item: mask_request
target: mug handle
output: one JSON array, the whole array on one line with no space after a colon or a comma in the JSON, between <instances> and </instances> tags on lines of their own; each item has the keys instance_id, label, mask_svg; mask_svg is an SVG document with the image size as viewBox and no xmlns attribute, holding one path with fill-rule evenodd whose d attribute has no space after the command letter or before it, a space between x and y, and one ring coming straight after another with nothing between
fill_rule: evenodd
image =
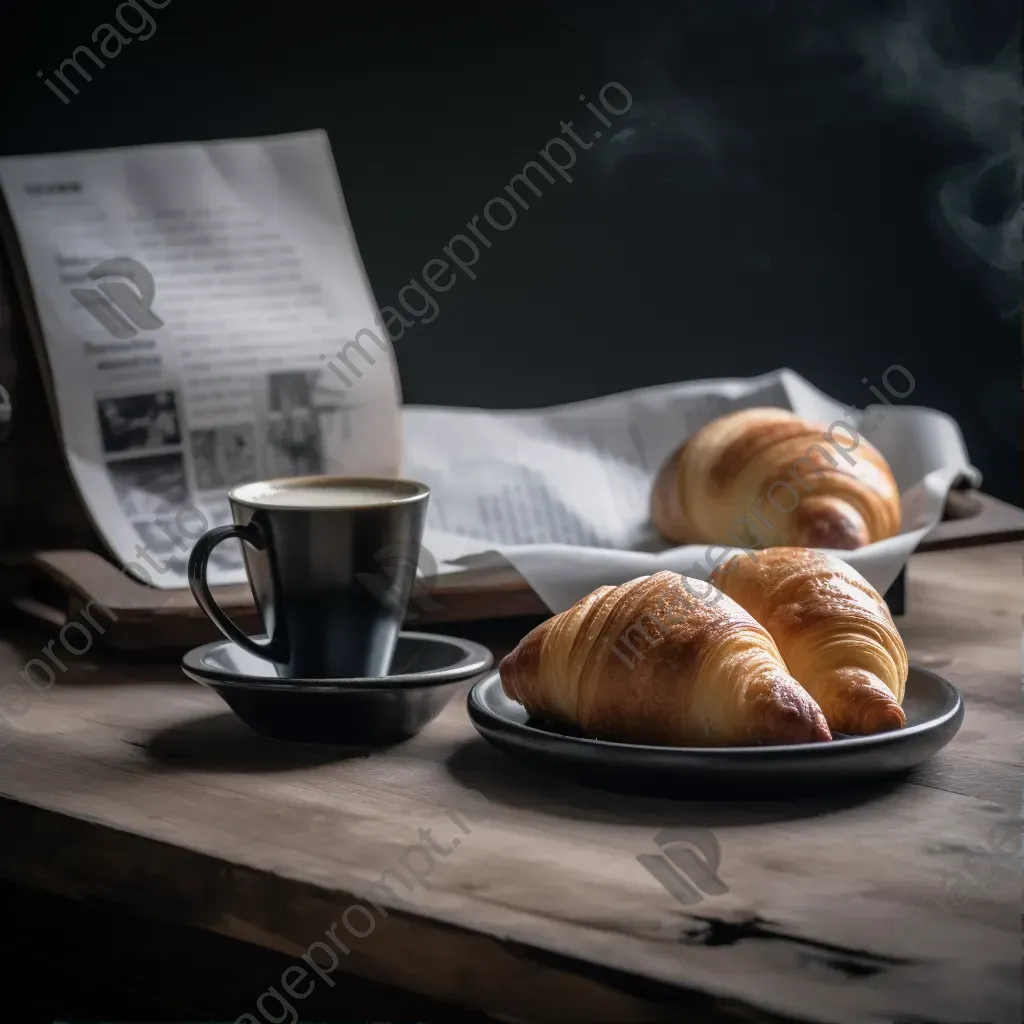
<instances>
[{"instance_id":1,"label":"mug handle","mask_svg":"<svg viewBox=\"0 0 1024 1024\"><path fill-rule=\"evenodd\" d=\"M279 660L281 655L272 637L262 644L254 641L237 626L215 601L207 581L207 572L209 559L215 547L222 542L231 539L236 539L249 544L257 550L265 549L265 539L256 524L251 521L245 525L233 524L213 528L201 537L195 544L190 555L187 573L190 589L198 605L207 616L226 638L245 650L264 660Z\"/></svg>"}]
</instances>

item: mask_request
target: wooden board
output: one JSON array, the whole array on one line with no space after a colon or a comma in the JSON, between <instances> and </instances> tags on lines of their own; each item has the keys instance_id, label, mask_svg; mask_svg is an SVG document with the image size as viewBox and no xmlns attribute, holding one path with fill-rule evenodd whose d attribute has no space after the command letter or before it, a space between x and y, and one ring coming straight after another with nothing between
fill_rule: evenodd
<instances>
[{"instance_id":1,"label":"wooden board","mask_svg":"<svg viewBox=\"0 0 1024 1024\"><path fill-rule=\"evenodd\" d=\"M159 649L183 650L219 637L219 633L199 610L188 590L162 591L127 578L108 561L92 551L62 550L0 556L0 599L6 598L25 612L57 628L80 615L93 600L109 608L109 627L98 640L112 649L128 651ZM511 567L467 570L421 581L406 620L409 627L522 616L550 614L541 599ZM951 492L945 518L921 544L921 551L1001 542L1024 537L1024 511L979 492ZM257 633L261 628L247 585L214 588L218 601L247 632ZM902 590L891 599L896 614L904 612Z\"/></svg>"},{"instance_id":2,"label":"wooden board","mask_svg":"<svg viewBox=\"0 0 1024 1024\"><path fill-rule=\"evenodd\" d=\"M0 598L55 629L72 620L81 620L83 609L88 607L107 627L97 641L109 648L127 651L162 649L184 650L221 636L197 606L189 590L159 590L127 578L109 562L92 551L42 551L23 556L0 556ZM541 600L516 573L500 569L444 575L417 587L405 621L408 628L484 619L549 613ZM213 588L219 602L246 631L257 634L262 629L247 585Z\"/></svg>"},{"instance_id":3,"label":"wooden board","mask_svg":"<svg viewBox=\"0 0 1024 1024\"><path fill-rule=\"evenodd\" d=\"M998 823L1019 829L1021 757L1019 676L1021 545L915 554L909 569L916 594L901 628L913 660L949 676L966 694L967 716L955 743L907 780L852 793L757 802L703 801L693 792L675 801L611 795L551 779L495 751L476 736L458 700L419 736L389 750L371 753L270 744L247 732L207 690L183 680L174 665L70 658L54 689L33 698L14 729L0 721L0 876L65 895L95 900L301 956L335 924L348 949L338 970L491 1013L535 1021L770 1020L1016 1024L1020 1018L1020 866L986 851ZM688 906L676 902L636 860L658 851L654 838L663 828L708 829L719 846L725 891ZM0 650L0 679L9 684L47 638L42 632L9 638ZM364 894L386 868L420 866L423 884L375 894L381 913ZM424 842L422 828L447 851L431 868L411 848ZM349 913L361 939L344 930L343 914L357 902L375 918ZM281 978L252 978L252 1013L258 997ZM469 831L457 829L445 810L458 808Z\"/></svg>"}]
</instances>

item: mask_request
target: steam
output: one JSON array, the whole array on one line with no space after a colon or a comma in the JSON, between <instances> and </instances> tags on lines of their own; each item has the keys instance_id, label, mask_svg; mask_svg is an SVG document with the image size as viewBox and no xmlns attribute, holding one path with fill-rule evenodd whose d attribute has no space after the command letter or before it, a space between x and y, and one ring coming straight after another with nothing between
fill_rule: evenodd
<instances>
[{"instance_id":1,"label":"steam","mask_svg":"<svg viewBox=\"0 0 1024 1024\"><path fill-rule=\"evenodd\" d=\"M630 111L633 122L615 134L603 152L606 165L613 165L626 156L666 156L683 158L664 162L663 172L669 180L716 178L720 183L728 177L738 182L747 176L742 164L733 158L750 144L748 134L710 101L674 96L666 93L634 102L635 110Z\"/></svg>"},{"instance_id":2,"label":"steam","mask_svg":"<svg viewBox=\"0 0 1024 1024\"><path fill-rule=\"evenodd\" d=\"M635 100L629 123L618 132L605 152L611 164L635 155L675 155L668 177L697 176L706 187L735 183L744 174L745 154L768 134L792 130L797 119L804 124L866 115L864 98L886 106L916 109L950 140L963 143L966 158L928 183L936 226L955 251L985 272L1001 308L1007 315L1017 310L1022 255L1024 144L1021 135L1022 84L1016 8L990 1L957 7L949 0L908 0L890 5L890 14L873 18L839 3L790 5L783 0L756 0L744 8L752 23L743 24L741 11L731 2L728 19L723 17L721 3L705 3L680 9L681 18L648 41L646 62L634 61ZM849 71L804 78L795 94L791 83L780 87L769 112L752 84L746 106L760 113L749 115L710 85L702 96L681 94L670 82L669 35L703 27L713 19L720 19L713 38L726 38L733 27L789 52L779 56L796 68L810 64ZM977 37L1000 29L1006 34L994 43ZM970 26L954 24L954 10L973 19Z\"/></svg>"},{"instance_id":3,"label":"steam","mask_svg":"<svg viewBox=\"0 0 1024 1024\"><path fill-rule=\"evenodd\" d=\"M860 29L852 35L855 49L864 60L864 75L893 102L915 106L982 151L975 159L950 169L936 184L936 200L942 221L961 243L987 265L1014 279L1007 283L1016 293L1021 266L1024 207L1021 198L1024 146L1020 130L1022 96L1020 51L1012 41L988 63L973 63L953 44L940 54L938 40L950 26L942 6L918 1L909 5L901 17Z\"/></svg>"}]
</instances>

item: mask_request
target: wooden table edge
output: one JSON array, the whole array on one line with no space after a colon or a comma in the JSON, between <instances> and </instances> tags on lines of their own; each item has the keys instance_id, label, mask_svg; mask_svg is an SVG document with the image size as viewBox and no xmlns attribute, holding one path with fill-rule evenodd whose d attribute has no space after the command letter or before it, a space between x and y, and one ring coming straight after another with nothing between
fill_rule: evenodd
<instances>
[{"instance_id":1,"label":"wooden table edge","mask_svg":"<svg viewBox=\"0 0 1024 1024\"><path fill-rule=\"evenodd\" d=\"M328 892L296 877L245 864L228 865L207 852L113 826L88 815L55 810L0 795L0 812L18 838L17 844L0 844L0 875L9 881L84 902L97 902L154 919L201 929L299 958L340 919L346 907L366 899L339 888ZM699 983L680 983L653 978L553 948L543 948L402 907L387 907L389 943L375 946L342 933L352 951L336 970L340 979L348 963L356 976L509 1019L593 1022L675 1022L684 1010L693 1021L756 1022L765 1024L802 1019L737 998L700 989ZM199 907L192 893L166 891L165 884L183 872L180 859L191 861L192 878L205 873L218 895ZM137 880L124 864L145 864L146 881L153 889L147 909L125 895ZM213 913L218 902L252 908L268 906L270 912L247 919ZM438 951L445 950L421 970L410 971L409 949ZM261 993L281 979L254 979L253 1006ZM319 930L297 924L302 916L319 917L323 925ZM490 1000L496 985L503 996L500 1008ZM80 828L89 844L72 841ZM268 890L280 889L280 899L267 899ZM468 988L466 962L474 963ZM96 862L118 867L95 871ZM179 860L173 870L167 865L170 858ZM283 906L287 920L281 928Z\"/></svg>"}]
</instances>

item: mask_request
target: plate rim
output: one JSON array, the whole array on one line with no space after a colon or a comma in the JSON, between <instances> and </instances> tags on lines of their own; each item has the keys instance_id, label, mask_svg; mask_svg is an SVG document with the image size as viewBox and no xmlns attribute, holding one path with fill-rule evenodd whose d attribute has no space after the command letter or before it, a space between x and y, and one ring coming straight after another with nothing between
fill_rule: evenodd
<instances>
[{"instance_id":1,"label":"plate rim","mask_svg":"<svg viewBox=\"0 0 1024 1024\"><path fill-rule=\"evenodd\" d=\"M486 647L474 641L451 635L402 630L399 638L431 641L461 648L462 658L457 662L444 668L380 677L320 678L298 678L288 679L276 676L248 675L209 667L201 660L215 649L237 645L223 637L191 649L181 657L181 670L191 679L206 686L239 689L256 689L268 691L339 693L356 692L370 692L379 693L422 689L462 681L487 672L493 665L494 657ZM255 634L253 639L260 640L266 634Z\"/></svg>"},{"instance_id":2,"label":"plate rim","mask_svg":"<svg viewBox=\"0 0 1024 1024\"><path fill-rule=\"evenodd\" d=\"M953 695L953 706L940 716L902 729L859 736L848 736L812 743L735 746L676 746L630 743L586 737L567 736L500 717L483 704L478 694L486 687L500 683L499 669L493 669L476 682L467 695L467 712L475 727L481 718L482 724L506 735L518 734L563 742L569 749L614 752L613 756L625 755L698 757L725 760L740 758L763 759L807 756L822 757L835 757L862 749L873 749L906 743L916 736L932 732L963 716L965 707L963 695L953 683L928 668L912 663L909 668L936 681Z\"/></svg>"}]
</instances>

